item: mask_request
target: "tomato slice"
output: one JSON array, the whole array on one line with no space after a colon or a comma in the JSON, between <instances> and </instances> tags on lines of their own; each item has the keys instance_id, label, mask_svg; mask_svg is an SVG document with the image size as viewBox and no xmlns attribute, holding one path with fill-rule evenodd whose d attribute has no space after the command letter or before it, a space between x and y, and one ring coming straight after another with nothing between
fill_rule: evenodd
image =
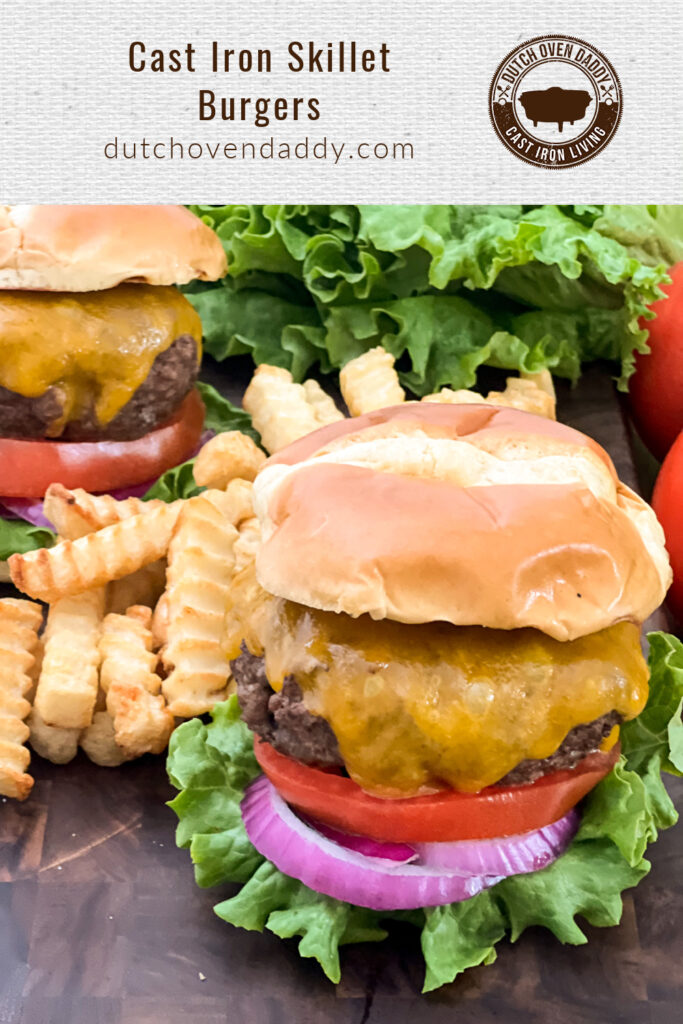
<instances>
[{"instance_id":1,"label":"tomato slice","mask_svg":"<svg viewBox=\"0 0 683 1024\"><path fill-rule=\"evenodd\" d=\"M94 493L129 487L154 479L168 469L184 461L198 446L204 423L205 407L197 390L193 389L184 400L174 417L162 426L135 440L121 441L78 442L0 438L0 493L5 497L42 498L50 483L57 482L69 488L82 487Z\"/></svg>"},{"instance_id":2,"label":"tomato slice","mask_svg":"<svg viewBox=\"0 0 683 1024\"><path fill-rule=\"evenodd\" d=\"M448 790L432 795L400 799L379 798L366 793L350 778L302 764L278 752L269 744L256 739L255 754L263 771L287 802L300 811L327 824L379 840L398 842L444 842L502 837L540 828L559 819L578 803L613 767L619 757L620 747L617 743L609 752L590 754L573 770L561 770L545 776L530 784L506 787L493 786L473 794Z\"/></svg>"},{"instance_id":3,"label":"tomato slice","mask_svg":"<svg viewBox=\"0 0 683 1024\"><path fill-rule=\"evenodd\" d=\"M652 498L652 506L664 530L667 548L673 572L673 582L666 598L666 602L678 623L683 627L683 517L681 513L683 506L683 430L668 453L657 478ZM683 372L681 378L683 384Z\"/></svg>"}]
</instances>

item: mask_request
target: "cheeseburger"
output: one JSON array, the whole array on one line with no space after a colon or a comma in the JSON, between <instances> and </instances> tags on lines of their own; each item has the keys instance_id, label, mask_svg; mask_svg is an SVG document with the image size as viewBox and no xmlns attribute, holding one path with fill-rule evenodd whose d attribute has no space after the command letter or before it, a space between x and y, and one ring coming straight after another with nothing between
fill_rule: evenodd
<instances>
[{"instance_id":1,"label":"cheeseburger","mask_svg":"<svg viewBox=\"0 0 683 1024\"><path fill-rule=\"evenodd\" d=\"M0 206L0 513L16 521L11 533L0 521L0 558L35 545L16 522L21 519L45 527L40 501L52 481L97 492L143 493L159 475L195 452L203 429L204 408L194 386L200 361L202 330L198 314L175 286L195 280L215 280L226 273L226 260L218 237L186 208L171 206Z\"/></svg>"},{"instance_id":2,"label":"cheeseburger","mask_svg":"<svg viewBox=\"0 0 683 1024\"><path fill-rule=\"evenodd\" d=\"M248 786L241 809L252 845L281 872L330 897L377 911L407 910L462 902L509 876L538 871L562 856L580 824L579 803L618 763L621 727L641 713L648 697L648 669L641 651L640 625L660 603L671 579L661 528L650 508L619 480L609 456L598 444L576 430L525 412L488 406L408 403L323 427L270 458L255 482L255 502L263 536L255 560L237 575L232 588L228 639L242 717L254 734L254 750L263 774Z\"/></svg>"}]
</instances>

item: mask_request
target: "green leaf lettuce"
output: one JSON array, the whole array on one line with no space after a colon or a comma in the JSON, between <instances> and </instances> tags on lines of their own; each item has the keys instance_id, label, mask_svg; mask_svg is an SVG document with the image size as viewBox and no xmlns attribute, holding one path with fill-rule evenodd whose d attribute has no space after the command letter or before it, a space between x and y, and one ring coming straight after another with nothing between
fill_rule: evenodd
<instances>
[{"instance_id":1,"label":"green leaf lettuce","mask_svg":"<svg viewBox=\"0 0 683 1024\"><path fill-rule=\"evenodd\" d=\"M668 265L683 257L683 216L679 208L634 206L469 206L416 204L377 206L240 205L192 207L218 234L228 255L229 276L215 284L190 286L188 296L202 316L207 350L218 359L249 351L256 361L288 367L298 380L316 363L327 373L375 344L383 343L397 356L404 385L419 395L443 386L469 387L475 382L477 367L484 363L512 370L548 368L575 381L584 361L610 359L620 370L623 388L634 365L634 352L646 350L648 305L660 296Z\"/></svg>"},{"instance_id":2,"label":"green leaf lettuce","mask_svg":"<svg viewBox=\"0 0 683 1024\"><path fill-rule=\"evenodd\" d=\"M18 519L5 519L0 516L0 562L6 560L14 553L23 553L39 548L52 546L55 539L55 533L45 528L36 526L24 520Z\"/></svg>"}]
</instances>

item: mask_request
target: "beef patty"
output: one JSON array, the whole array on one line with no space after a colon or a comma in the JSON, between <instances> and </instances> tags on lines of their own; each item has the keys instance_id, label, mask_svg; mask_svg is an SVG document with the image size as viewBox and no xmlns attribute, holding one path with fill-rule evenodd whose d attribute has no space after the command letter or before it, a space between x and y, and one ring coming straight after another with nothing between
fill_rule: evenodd
<instances>
[{"instance_id":1,"label":"beef patty","mask_svg":"<svg viewBox=\"0 0 683 1024\"><path fill-rule=\"evenodd\" d=\"M171 417L195 383L199 366L196 340L190 335L184 334L175 339L171 346L157 356L146 379L112 420L103 426L98 423L93 409L78 421L67 423L59 439L74 441L115 440L135 440L161 425ZM38 439L49 436L50 425L61 416L64 399L57 384L38 397L28 398L0 386L0 436L27 439Z\"/></svg>"},{"instance_id":2,"label":"beef patty","mask_svg":"<svg viewBox=\"0 0 683 1024\"><path fill-rule=\"evenodd\" d=\"M262 739L267 741L279 752L305 764L321 767L344 767L335 734L326 720L309 712L304 705L302 690L292 675L287 676L279 693L274 692L266 677L264 658L252 655L242 643L242 654L231 663L243 720ZM595 752L612 729L622 720L618 712L611 712L587 724L578 726L571 730L555 753L544 759L528 759L521 762L497 784L504 785L529 783L553 771L572 768L589 753Z\"/></svg>"},{"instance_id":3,"label":"beef patty","mask_svg":"<svg viewBox=\"0 0 683 1024\"><path fill-rule=\"evenodd\" d=\"M274 693L266 677L264 659L251 654L243 642L241 655L230 664L237 686L237 693L244 721L262 739L270 743L278 751L304 763L325 767L344 766L333 730L326 720L309 712L303 702L303 694L293 675L286 676L280 693Z\"/></svg>"}]
</instances>

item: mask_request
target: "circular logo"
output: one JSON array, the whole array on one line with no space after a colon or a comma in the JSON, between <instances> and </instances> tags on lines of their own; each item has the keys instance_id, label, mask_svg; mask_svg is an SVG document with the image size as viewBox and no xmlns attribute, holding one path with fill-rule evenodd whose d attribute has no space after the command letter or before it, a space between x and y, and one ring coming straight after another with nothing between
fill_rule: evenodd
<instances>
[{"instance_id":1,"label":"circular logo","mask_svg":"<svg viewBox=\"0 0 683 1024\"><path fill-rule=\"evenodd\" d=\"M489 107L492 123L500 139L509 150L525 162L548 169L556 169L577 166L595 157L609 143L619 124L622 106L621 86L615 70L601 51L582 40L571 36L549 35L531 39L519 45L507 55L497 68L489 91Z\"/></svg>"}]
</instances>

